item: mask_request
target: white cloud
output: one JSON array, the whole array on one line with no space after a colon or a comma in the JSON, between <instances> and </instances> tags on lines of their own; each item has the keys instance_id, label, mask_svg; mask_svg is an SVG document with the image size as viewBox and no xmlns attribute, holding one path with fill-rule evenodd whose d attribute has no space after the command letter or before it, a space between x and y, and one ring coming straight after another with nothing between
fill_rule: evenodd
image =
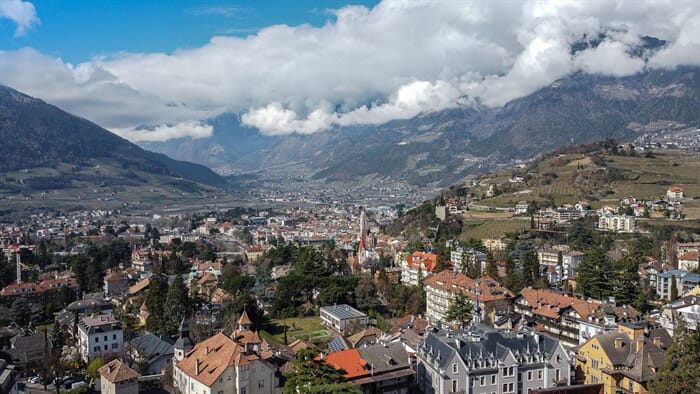
<instances>
[{"instance_id":1,"label":"white cloud","mask_svg":"<svg viewBox=\"0 0 700 394\"><path fill-rule=\"evenodd\" d=\"M201 138L205 138L211 136L213 132L213 127L206 123L198 121L189 121L180 123L173 125L160 125L150 129L116 128L110 130L118 135L131 141L140 142L165 141L167 140L188 137L196 139Z\"/></svg>"},{"instance_id":2,"label":"white cloud","mask_svg":"<svg viewBox=\"0 0 700 394\"><path fill-rule=\"evenodd\" d=\"M40 20L37 15L35 7L31 2L19 0L0 0L0 18L4 18L12 20L16 25L15 36L21 36L34 26L40 23Z\"/></svg>"},{"instance_id":3,"label":"white cloud","mask_svg":"<svg viewBox=\"0 0 700 394\"><path fill-rule=\"evenodd\" d=\"M0 53L0 81L113 129L127 129L139 134L141 125L179 124L231 111L242 114L242 120L268 134L309 133L344 125L381 123L455 105L464 95L490 106L499 106L551 83L555 80L576 71L619 76L629 75L648 68L700 63L700 2L693 0L660 1L644 0L554 0L494 1L384 0L372 9L353 5L334 11L335 19L320 27L279 25L267 27L247 37L218 36L202 47L168 53L119 53L73 65L30 49ZM669 41L669 45L645 62L628 54L645 34ZM607 38L596 48L571 54L570 47L575 41L604 34Z\"/></svg>"}]
</instances>

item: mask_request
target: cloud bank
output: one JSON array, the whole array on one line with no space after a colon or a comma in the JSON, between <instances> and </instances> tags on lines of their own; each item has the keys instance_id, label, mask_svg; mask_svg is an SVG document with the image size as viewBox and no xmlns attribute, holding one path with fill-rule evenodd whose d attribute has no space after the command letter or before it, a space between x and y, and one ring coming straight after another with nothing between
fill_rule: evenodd
<instances>
[{"instance_id":1,"label":"cloud bank","mask_svg":"<svg viewBox=\"0 0 700 394\"><path fill-rule=\"evenodd\" d=\"M0 19L10 19L16 24L15 37L21 36L34 26L40 23L35 7L31 2L19 0L0 0Z\"/></svg>"},{"instance_id":2,"label":"cloud bank","mask_svg":"<svg viewBox=\"0 0 700 394\"><path fill-rule=\"evenodd\" d=\"M384 0L372 9L352 5L333 11L334 19L320 27L273 25L245 38L218 36L202 47L167 53L119 53L74 65L28 48L11 52L0 52L0 82L39 97L111 129L132 140L152 141L189 136L200 138L211 134L203 120L229 111L241 114L242 121L266 134L311 133L346 125L382 123L477 100L485 106L500 106L576 71L624 77L648 69L700 64L700 2L693 0L662 1L640 0L592 0L587 2L560 0L490 1ZM664 48L640 58L630 55L645 35L668 41ZM572 44L603 34L602 43L572 54Z\"/></svg>"}]
</instances>

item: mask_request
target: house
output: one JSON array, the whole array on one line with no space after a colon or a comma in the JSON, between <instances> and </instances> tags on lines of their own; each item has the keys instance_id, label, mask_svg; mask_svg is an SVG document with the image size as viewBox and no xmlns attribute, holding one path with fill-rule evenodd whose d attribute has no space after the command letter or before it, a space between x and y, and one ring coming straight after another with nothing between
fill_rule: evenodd
<instances>
[{"instance_id":1,"label":"house","mask_svg":"<svg viewBox=\"0 0 700 394\"><path fill-rule=\"evenodd\" d=\"M342 305L325 306L320 308L320 316L324 325L335 330L343 335L346 335L367 327L370 318L364 313L346 304L340 304Z\"/></svg>"},{"instance_id":2,"label":"house","mask_svg":"<svg viewBox=\"0 0 700 394\"><path fill-rule=\"evenodd\" d=\"M109 297L121 295L128 290L128 278L120 272L111 272L104 276L104 281L103 289L105 296Z\"/></svg>"},{"instance_id":3,"label":"house","mask_svg":"<svg viewBox=\"0 0 700 394\"><path fill-rule=\"evenodd\" d=\"M348 337L347 336L347 340L353 348L358 348L374 344L378 342L379 337L383 334L381 330L375 327L368 327Z\"/></svg>"},{"instance_id":4,"label":"house","mask_svg":"<svg viewBox=\"0 0 700 394\"><path fill-rule=\"evenodd\" d=\"M437 254L416 251L406 257L402 262L401 266L402 270L401 275L401 282L404 284L414 286L418 285L419 281L426 278L430 274L432 274L437 266Z\"/></svg>"},{"instance_id":5,"label":"house","mask_svg":"<svg viewBox=\"0 0 700 394\"><path fill-rule=\"evenodd\" d=\"M635 216L612 214L603 214L599 216L598 229L603 230L617 232L632 232L636 231L636 227Z\"/></svg>"},{"instance_id":6,"label":"house","mask_svg":"<svg viewBox=\"0 0 700 394\"><path fill-rule=\"evenodd\" d=\"M159 374L169 365L174 355L174 346L173 342L170 338L161 336L151 333L145 333L145 334L131 340L128 347L128 352L134 360L143 360L148 363L148 374L152 375Z\"/></svg>"},{"instance_id":7,"label":"house","mask_svg":"<svg viewBox=\"0 0 700 394\"><path fill-rule=\"evenodd\" d=\"M558 245L548 249L543 248L537 250L538 259L541 267L544 266L559 266L559 260L561 254L561 263L562 267L561 274L563 280L573 279L579 264L583 261L585 254L578 251L572 251L562 245Z\"/></svg>"},{"instance_id":8,"label":"house","mask_svg":"<svg viewBox=\"0 0 700 394\"><path fill-rule=\"evenodd\" d=\"M621 330L599 334L580 346L575 355L575 365L577 378L586 384L603 383L605 394L630 393L648 393L647 384L653 379L664 361L665 350L670 344L670 336L662 329L651 329L645 336L645 329L640 326L621 327Z\"/></svg>"},{"instance_id":9,"label":"house","mask_svg":"<svg viewBox=\"0 0 700 394\"><path fill-rule=\"evenodd\" d=\"M99 368L101 393L104 394L138 394L139 390L138 381L140 374L129 367L119 359L115 359Z\"/></svg>"},{"instance_id":10,"label":"house","mask_svg":"<svg viewBox=\"0 0 700 394\"><path fill-rule=\"evenodd\" d=\"M515 206L514 211L515 215L525 215L527 214L529 209L529 205L527 201L519 201Z\"/></svg>"},{"instance_id":11,"label":"house","mask_svg":"<svg viewBox=\"0 0 700 394\"><path fill-rule=\"evenodd\" d=\"M9 306L13 303L16 298L23 297L31 303L35 303L43 305L51 304L58 305L75 298L78 287L77 282L75 278L60 278L58 279L49 279L36 283L32 282L16 283L9 284L0 290L0 303Z\"/></svg>"},{"instance_id":12,"label":"house","mask_svg":"<svg viewBox=\"0 0 700 394\"><path fill-rule=\"evenodd\" d=\"M672 336L678 323L681 318L686 322L688 329L696 331L700 324L700 297L694 295L690 295L665 305L664 306L658 319L659 324Z\"/></svg>"},{"instance_id":13,"label":"house","mask_svg":"<svg viewBox=\"0 0 700 394\"><path fill-rule=\"evenodd\" d=\"M30 333L21 332L10 339L10 349L5 350L11 358L11 362L18 368L24 368L30 363L39 361L45 356L46 352L47 339L44 332L40 332Z\"/></svg>"},{"instance_id":14,"label":"house","mask_svg":"<svg viewBox=\"0 0 700 394\"><path fill-rule=\"evenodd\" d=\"M109 355L117 355L121 353L123 346L123 330L119 321L112 314L101 314L103 315L87 316L80 319L78 326L78 346L82 359L88 363L98 357L103 357Z\"/></svg>"},{"instance_id":15,"label":"house","mask_svg":"<svg viewBox=\"0 0 700 394\"><path fill-rule=\"evenodd\" d=\"M582 344L599 333L617 330L620 324L638 324L642 323L642 315L639 311L632 307L627 305L618 306L614 304L605 303L591 312L586 319L582 319L578 320L579 326L579 343Z\"/></svg>"},{"instance_id":16,"label":"house","mask_svg":"<svg viewBox=\"0 0 700 394\"><path fill-rule=\"evenodd\" d=\"M132 257L131 264L133 268L140 272L151 272L153 267L153 263L150 257L150 252L147 250L137 250L135 247L132 252Z\"/></svg>"},{"instance_id":17,"label":"house","mask_svg":"<svg viewBox=\"0 0 700 394\"><path fill-rule=\"evenodd\" d=\"M0 359L0 393L5 394L18 394L19 392L18 388L19 374L15 370L15 365L9 364L5 359Z\"/></svg>"},{"instance_id":18,"label":"house","mask_svg":"<svg viewBox=\"0 0 700 394\"><path fill-rule=\"evenodd\" d=\"M682 200L684 197L684 191L683 187L676 186L672 186L667 189L666 196L666 198L671 201L676 200Z\"/></svg>"},{"instance_id":19,"label":"house","mask_svg":"<svg viewBox=\"0 0 700 394\"><path fill-rule=\"evenodd\" d=\"M411 368L408 354L400 343L392 343L390 344L377 344L356 349L347 349L331 353L324 357L324 362L336 368L344 370L344 378L349 382L360 385L364 392L381 394L385 393L408 394L413 381L414 372Z\"/></svg>"},{"instance_id":20,"label":"house","mask_svg":"<svg viewBox=\"0 0 700 394\"><path fill-rule=\"evenodd\" d=\"M496 281L488 276L484 276L478 279L473 279L461 273L445 270L427 279L424 283L427 303L426 308L426 316L429 321L449 323L445 318L449 306L458 294L469 297L473 302L475 309L475 319L485 319L492 322L494 313L499 310L506 310L514 294L507 289L503 287Z\"/></svg>"},{"instance_id":21,"label":"house","mask_svg":"<svg viewBox=\"0 0 700 394\"><path fill-rule=\"evenodd\" d=\"M487 250L490 251L502 251L506 249L507 245L507 241L501 238L483 238L482 243Z\"/></svg>"},{"instance_id":22,"label":"house","mask_svg":"<svg viewBox=\"0 0 700 394\"><path fill-rule=\"evenodd\" d=\"M430 332L417 350L417 383L422 393L431 394L471 393L475 394L506 393L526 393L532 389L545 388L569 384L570 378L569 358L565 349L556 339L533 331L500 331L482 327L474 327L468 331L440 331L436 333Z\"/></svg>"},{"instance_id":23,"label":"house","mask_svg":"<svg viewBox=\"0 0 700 394\"><path fill-rule=\"evenodd\" d=\"M479 272L483 272L485 268L486 254L480 251L471 248L465 249L461 247L457 247L455 251L451 251L450 258L451 262L454 264L456 269L461 272L465 272L465 266L471 266L476 268Z\"/></svg>"},{"instance_id":24,"label":"house","mask_svg":"<svg viewBox=\"0 0 700 394\"><path fill-rule=\"evenodd\" d=\"M682 296L695 288L700 286L700 275L683 270L676 269L657 274L657 283L656 292L660 299L671 300L671 293L672 283L675 278L676 284L677 296Z\"/></svg>"},{"instance_id":25,"label":"house","mask_svg":"<svg viewBox=\"0 0 700 394\"><path fill-rule=\"evenodd\" d=\"M587 301L551 290L538 290L527 287L523 289L515 299L513 310L522 316L523 320L520 324L532 326L539 331L545 332L561 340L564 346L573 347L579 345L580 326L579 322L587 320L592 315L594 311L603 306L601 302L591 300Z\"/></svg>"},{"instance_id":26,"label":"house","mask_svg":"<svg viewBox=\"0 0 700 394\"><path fill-rule=\"evenodd\" d=\"M681 255L688 252L700 252L700 242L690 242L686 243L678 243L677 246L677 255Z\"/></svg>"},{"instance_id":27,"label":"house","mask_svg":"<svg viewBox=\"0 0 700 394\"><path fill-rule=\"evenodd\" d=\"M691 251L683 254L678 257L678 267L680 270L691 271L697 270L700 262L700 252L696 251Z\"/></svg>"}]
</instances>

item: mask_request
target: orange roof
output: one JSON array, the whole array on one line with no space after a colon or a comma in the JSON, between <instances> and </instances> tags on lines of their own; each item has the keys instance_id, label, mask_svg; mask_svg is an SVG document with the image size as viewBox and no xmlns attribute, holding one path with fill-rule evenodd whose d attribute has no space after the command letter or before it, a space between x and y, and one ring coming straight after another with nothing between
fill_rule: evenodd
<instances>
[{"instance_id":1,"label":"orange roof","mask_svg":"<svg viewBox=\"0 0 700 394\"><path fill-rule=\"evenodd\" d=\"M138 378L140 374L134 370L130 368L125 364L118 359L115 359L99 368L98 371L100 373L101 377L112 383L117 383Z\"/></svg>"},{"instance_id":2,"label":"orange roof","mask_svg":"<svg viewBox=\"0 0 700 394\"><path fill-rule=\"evenodd\" d=\"M525 288L520 293L533 308L533 313L536 314L557 319L560 315L560 312L566 308L571 307L580 315L582 319L586 319L593 313L603 305L598 301L588 301L555 292L555 291L544 289L539 289Z\"/></svg>"},{"instance_id":3,"label":"orange roof","mask_svg":"<svg viewBox=\"0 0 700 394\"><path fill-rule=\"evenodd\" d=\"M669 188L669 191L674 192L683 192L683 187L675 186Z\"/></svg>"},{"instance_id":4,"label":"orange roof","mask_svg":"<svg viewBox=\"0 0 700 394\"><path fill-rule=\"evenodd\" d=\"M437 255L435 254L428 253L417 251L406 257L406 261L409 267L413 269L418 269L420 268L429 272L434 272L437 265ZM423 264L423 267L420 265Z\"/></svg>"},{"instance_id":5,"label":"orange roof","mask_svg":"<svg viewBox=\"0 0 700 394\"><path fill-rule=\"evenodd\" d=\"M257 356L251 360L251 358L245 355L245 349L223 333L219 333L195 345L193 349L189 351L184 359L175 365L184 373L205 385L211 387L229 366L239 366L248 365L250 361L255 360Z\"/></svg>"},{"instance_id":6,"label":"orange roof","mask_svg":"<svg viewBox=\"0 0 700 394\"><path fill-rule=\"evenodd\" d=\"M684 254L679 257L678 256L678 260L684 260L697 261L700 254L699 252L692 252L692 251Z\"/></svg>"},{"instance_id":7,"label":"orange roof","mask_svg":"<svg viewBox=\"0 0 700 394\"><path fill-rule=\"evenodd\" d=\"M241 325L251 325L252 323L246 311L243 311L243 312L239 319L238 324Z\"/></svg>"},{"instance_id":8,"label":"orange roof","mask_svg":"<svg viewBox=\"0 0 700 394\"><path fill-rule=\"evenodd\" d=\"M478 279L473 279L461 273L445 270L425 280L424 285L428 287L440 288L454 292L458 291L472 299L478 298L480 302L487 302L507 299L512 297L513 293L506 288L501 286L497 281L488 276L484 276Z\"/></svg>"},{"instance_id":9,"label":"orange roof","mask_svg":"<svg viewBox=\"0 0 700 394\"><path fill-rule=\"evenodd\" d=\"M328 354L325 359L326 363L338 369L341 369L345 371L344 377L347 379L351 379L363 376L369 375L370 371L365 369L367 363L361 356L357 349L347 349L341 351Z\"/></svg>"}]
</instances>

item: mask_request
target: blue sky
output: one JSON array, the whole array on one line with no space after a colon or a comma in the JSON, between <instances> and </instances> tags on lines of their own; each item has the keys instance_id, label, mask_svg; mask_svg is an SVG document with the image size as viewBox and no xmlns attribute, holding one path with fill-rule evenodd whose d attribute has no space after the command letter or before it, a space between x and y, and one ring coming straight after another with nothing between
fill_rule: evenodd
<instances>
[{"instance_id":1,"label":"blue sky","mask_svg":"<svg viewBox=\"0 0 700 394\"><path fill-rule=\"evenodd\" d=\"M376 4L377 0L306 0L284 1L240 1L148 0L32 0L41 23L22 35L15 37L15 25L7 19L0 20L0 50L9 50L30 47L72 63L84 62L95 56L123 51L130 52L171 52L177 49L199 47L207 43L212 36L223 35L245 36L254 33L261 28L277 24L299 25L306 23L319 27L335 17L325 10L340 8L349 4L358 4L370 7Z\"/></svg>"}]
</instances>

